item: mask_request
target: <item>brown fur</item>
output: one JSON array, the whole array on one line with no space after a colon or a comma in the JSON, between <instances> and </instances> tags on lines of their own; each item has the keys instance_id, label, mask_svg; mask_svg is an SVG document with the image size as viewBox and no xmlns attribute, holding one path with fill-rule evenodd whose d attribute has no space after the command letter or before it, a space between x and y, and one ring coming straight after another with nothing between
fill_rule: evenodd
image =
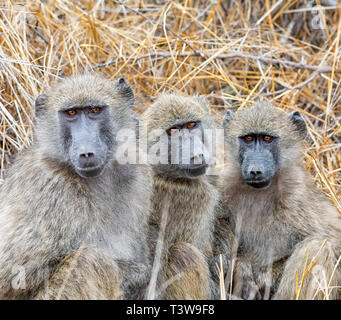
<instances>
[{"instance_id":1,"label":"brown fur","mask_svg":"<svg viewBox=\"0 0 341 320\"><path fill-rule=\"evenodd\" d=\"M232 266L231 261L232 256L233 258L233 253L236 249L238 244L237 243L232 230L229 224L225 218L221 216L221 209L217 205L216 212L216 217L214 225L213 240L213 253L212 257L209 262L210 268L210 273L213 281L212 286L212 299L222 299L221 293L221 289L220 279L223 276L224 279L226 279L225 284L225 288L228 289L229 285L229 279L227 275L230 274ZM222 275L221 277L221 272L222 270Z\"/></svg>"},{"instance_id":2,"label":"brown fur","mask_svg":"<svg viewBox=\"0 0 341 320\"><path fill-rule=\"evenodd\" d=\"M99 248L94 246L83 246L64 258L60 263L57 269L50 279L46 283L46 287L43 288L35 299L62 300L69 299L86 300L118 300L123 298L123 293L121 289L123 280L122 273L116 263L106 252Z\"/></svg>"},{"instance_id":3,"label":"brown fur","mask_svg":"<svg viewBox=\"0 0 341 320\"><path fill-rule=\"evenodd\" d=\"M176 243L170 247L168 255L168 263L166 271L166 279L170 280L170 283L165 290L166 294L166 297L175 297L179 300L195 300L202 299L209 296L208 287L204 285L209 277L209 270L205 258L200 251L188 243ZM185 276L177 280L176 280L179 275L181 271Z\"/></svg>"},{"instance_id":4,"label":"brown fur","mask_svg":"<svg viewBox=\"0 0 341 320\"><path fill-rule=\"evenodd\" d=\"M162 293L158 298L169 299L207 299L210 295L210 280L207 273L207 257L212 255L212 238L214 215L214 210L218 197L217 189L209 183L206 174L193 179L168 177L162 174L154 173L154 189L152 199L152 206L150 218L150 234L152 246L155 250L156 241L160 231L160 226L163 211L167 215L161 260L161 270L158 277L158 287L162 286L173 275L182 274L181 280L177 281L171 285L169 289ZM149 132L156 129L166 130L180 123L195 121L201 121L204 126L215 128L215 123L209 112L208 108L205 102L199 98L188 97L174 94L160 96L154 104L142 115ZM179 242L187 243L180 247Z\"/></svg>"},{"instance_id":5,"label":"brown fur","mask_svg":"<svg viewBox=\"0 0 341 320\"><path fill-rule=\"evenodd\" d=\"M4 299L29 299L35 297L44 287L52 289L49 293L44 290L40 297L56 298L54 293L59 292L58 285L71 264L77 267L70 271L72 276L59 297L67 299L108 298L119 297L122 288L126 298L138 297L148 275L148 249L146 239L146 231L151 187L146 173L139 166L118 164L112 155L101 176L86 179L79 176L69 164L64 147L63 133L59 128L58 111L74 105L86 104L89 102L108 105L110 112L108 123L115 122L115 130L122 128L135 128L135 121L132 109L134 100L132 92L128 85L122 86L122 82L113 82L98 76L88 74L69 78L52 87L45 96L37 99L38 116L36 128L36 138L32 146L19 154L0 190L0 297ZM12 282L16 277L12 269L18 266L25 269L25 288L13 289ZM120 289L120 276L116 274L117 266L132 265L137 266L125 275ZM100 248L98 252L92 250L80 251L80 247L89 245ZM51 278L50 286L45 283Z\"/></svg>"},{"instance_id":6,"label":"brown fur","mask_svg":"<svg viewBox=\"0 0 341 320\"><path fill-rule=\"evenodd\" d=\"M316 254L325 239L329 240L316 259L316 263L324 267L327 279L331 276L341 251L341 219L336 209L328 198L314 185L311 176L302 168L301 142L302 138L287 114L263 102L258 102L253 107L237 112L226 128L226 137L229 166L225 169L222 193L222 204L227 218L239 241L239 254L246 255L251 262L254 276L261 290L270 277L264 278L265 269L269 268L273 277L269 295L277 299L296 299L296 271L301 277L308 250L311 258ZM280 170L267 189L255 189L247 185L242 177L238 163L238 137L252 133L257 132L279 137L280 163ZM313 283L309 275L303 283L299 299L312 299ZM341 266L337 266L331 285L341 285ZM328 298L335 298L340 297L340 289L333 289ZM277 261L276 267L272 274L271 269ZM326 297L321 294L316 298Z\"/></svg>"}]
</instances>

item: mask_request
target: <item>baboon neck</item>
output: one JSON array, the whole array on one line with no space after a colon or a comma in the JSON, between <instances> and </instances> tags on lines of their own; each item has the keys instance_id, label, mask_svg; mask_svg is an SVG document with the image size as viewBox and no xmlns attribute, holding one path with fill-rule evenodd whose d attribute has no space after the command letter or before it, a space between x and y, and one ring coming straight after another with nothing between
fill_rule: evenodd
<instances>
[{"instance_id":1,"label":"baboon neck","mask_svg":"<svg viewBox=\"0 0 341 320\"><path fill-rule=\"evenodd\" d=\"M109 191L115 190L117 185L126 186L132 183L135 179L137 170L136 165L125 164L125 165L118 164L117 162L112 162L107 165L107 167L103 170L102 174L97 177L87 179L87 184L91 185L92 189L101 189L106 186L106 190L111 190Z\"/></svg>"},{"instance_id":2,"label":"baboon neck","mask_svg":"<svg viewBox=\"0 0 341 320\"><path fill-rule=\"evenodd\" d=\"M158 184L172 185L173 184L177 186L181 186L189 187L198 186L205 183L207 177L205 176L198 177L194 179L181 177L177 177L167 176L159 174L155 174L154 177L154 182Z\"/></svg>"}]
</instances>

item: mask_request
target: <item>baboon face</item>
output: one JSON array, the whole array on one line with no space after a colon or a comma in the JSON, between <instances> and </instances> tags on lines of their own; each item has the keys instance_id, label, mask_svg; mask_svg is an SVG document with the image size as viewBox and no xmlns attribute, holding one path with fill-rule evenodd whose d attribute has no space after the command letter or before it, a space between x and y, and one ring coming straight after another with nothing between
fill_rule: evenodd
<instances>
[{"instance_id":1,"label":"baboon face","mask_svg":"<svg viewBox=\"0 0 341 320\"><path fill-rule=\"evenodd\" d=\"M115 82L93 75L87 74L66 79L52 88L45 94L39 96L36 100L37 134L38 142L44 153L65 163L70 167L80 176L84 178L95 177L101 174L108 163L114 159L117 131L122 128L131 128L134 120L131 108L133 104L134 98L132 90L122 78Z\"/></svg>"},{"instance_id":2,"label":"baboon face","mask_svg":"<svg viewBox=\"0 0 341 320\"><path fill-rule=\"evenodd\" d=\"M201 121L192 121L172 126L166 130L168 143L168 164L163 166L161 165L158 169L170 174L181 177L195 178L206 173L209 161L209 152L203 140L204 135L203 132L203 126Z\"/></svg>"},{"instance_id":3,"label":"baboon face","mask_svg":"<svg viewBox=\"0 0 341 320\"><path fill-rule=\"evenodd\" d=\"M143 118L147 122L149 136L148 141L149 156L152 157L154 152L160 161L152 164L153 168L156 173L171 177L194 179L206 173L211 157L210 146L209 144L211 140L206 136L210 128L212 132L215 127L214 121L204 100L198 97L188 97L176 94L161 95L148 110L144 113ZM160 148L160 153L157 149L157 144Z\"/></svg>"},{"instance_id":4,"label":"baboon face","mask_svg":"<svg viewBox=\"0 0 341 320\"><path fill-rule=\"evenodd\" d=\"M278 137L271 136L266 134L256 134L252 132L245 136L239 137L239 163L243 177L247 184L255 188L261 188L266 187L270 184L271 180L276 174L278 170Z\"/></svg>"},{"instance_id":5,"label":"baboon face","mask_svg":"<svg viewBox=\"0 0 341 320\"><path fill-rule=\"evenodd\" d=\"M63 136L65 148L71 163L78 174L83 177L91 177L98 176L108 162L111 146L108 142L113 138L111 137L104 137L106 133L111 132L112 124L108 119L110 120L108 106L103 104L103 101L98 101L98 103L91 103L89 100L88 103L81 105L73 105L64 110L59 110L58 113L60 124L60 128Z\"/></svg>"},{"instance_id":6,"label":"baboon face","mask_svg":"<svg viewBox=\"0 0 341 320\"><path fill-rule=\"evenodd\" d=\"M241 175L246 184L254 188L265 188L269 186L274 178L281 169L289 165L291 161L295 161L299 148L298 144L306 136L306 125L300 113L296 111L288 115L282 111L278 110L264 102L258 102L253 107L238 112L234 115L230 110L226 114L223 123L225 130L228 147L229 157L234 166L240 169Z\"/></svg>"}]
</instances>

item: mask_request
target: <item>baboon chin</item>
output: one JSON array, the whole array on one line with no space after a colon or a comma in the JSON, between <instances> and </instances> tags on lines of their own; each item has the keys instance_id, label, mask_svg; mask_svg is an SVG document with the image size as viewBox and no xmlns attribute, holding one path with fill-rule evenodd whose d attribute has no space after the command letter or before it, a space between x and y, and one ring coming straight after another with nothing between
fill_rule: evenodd
<instances>
[{"instance_id":1,"label":"baboon chin","mask_svg":"<svg viewBox=\"0 0 341 320\"><path fill-rule=\"evenodd\" d=\"M322 291L317 292L315 274L321 266L330 286L341 286L341 266L334 269L341 252L341 219L336 209L325 195L316 188L308 172L302 168L302 141L307 133L305 121L297 110L288 114L263 101L255 103L252 107L233 113L228 110L223 121L229 166L225 168L221 190L223 216L234 232L238 246L237 252L227 252L232 257L237 254L237 266L241 270L235 270L235 274L240 273L243 283L239 285L241 298L253 299L260 294L263 299L271 298L282 299L297 299L326 298ZM253 280L257 284L259 292L255 294L245 290ZM333 288L328 298L340 298L340 289ZM305 279L296 293L296 275ZM306 263L312 263L310 273L303 277ZM232 246L226 245L228 251Z\"/></svg>"},{"instance_id":2,"label":"baboon chin","mask_svg":"<svg viewBox=\"0 0 341 320\"><path fill-rule=\"evenodd\" d=\"M142 298L147 284L149 265L149 253L146 236L151 190L151 178L148 168L128 165L120 165L114 157L118 146L116 140L117 132L122 128L136 130L136 120L133 112L134 96L130 86L122 79L115 82L93 74L83 74L62 80L36 99L36 115L35 138L31 147L19 154L9 171L0 191L0 299L30 299L34 298L59 299L124 299ZM13 286L13 279L24 279L21 285ZM19 267L22 275L15 271Z\"/></svg>"},{"instance_id":3,"label":"baboon chin","mask_svg":"<svg viewBox=\"0 0 341 320\"><path fill-rule=\"evenodd\" d=\"M158 175L176 179L196 179L201 176L206 174L208 168L208 164L192 165L187 165L189 166L181 165L175 165L172 164L168 165L160 165L156 167L158 168L154 168L154 172Z\"/></svg>"},{"instance_id":4,"label":"baboon chin","mask_svg":"<svg viewBox=\"0 0 341 320\"><path fill-rule=\"evenodd\" d=\"M185 174L185 177L192 178L192 179L200 176L205 174L207 172L208 166L207 164L202 164L204 165L198 165L194 166L190 169L187 170Z\"/></svg>"}]
</instances>

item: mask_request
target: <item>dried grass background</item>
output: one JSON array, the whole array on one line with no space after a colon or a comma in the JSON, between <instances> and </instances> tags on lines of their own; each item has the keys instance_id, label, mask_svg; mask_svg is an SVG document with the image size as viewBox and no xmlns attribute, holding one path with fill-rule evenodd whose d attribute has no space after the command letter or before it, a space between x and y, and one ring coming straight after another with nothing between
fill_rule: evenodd
<instances>
[{"instance_id":1,"label":"dried grass background","mask_svg":"<svg viewBox=\"0 0 341 320\"><path fill-rule=\"evenodd\" d=\"M312 0L300 1L264 0L260 1L242 0L225 0L203 1L196 0L166 1L157 0L119 1L90 0L86 1L50 0L30 1L1 1L0 9L0 179L6 176L6 168L17 152L32 143L33 106L35 97L49 85L60 78L80 71L93 69L113 78L123 75L133 87L137 97L137 110L142 112L155 96L164 91L170 90L189 94L198 93L207 97L213 110L220 122L227 108L235 110L247 105L257 98L265 98L286 111L299 110L304 115L309 127L309 138L307 143L305 162L307 169L311 171L317 184L329 195L341 214L341 100L341 65L340 61L341 5L337 0Z\"/></svg>"}]
</instances>

